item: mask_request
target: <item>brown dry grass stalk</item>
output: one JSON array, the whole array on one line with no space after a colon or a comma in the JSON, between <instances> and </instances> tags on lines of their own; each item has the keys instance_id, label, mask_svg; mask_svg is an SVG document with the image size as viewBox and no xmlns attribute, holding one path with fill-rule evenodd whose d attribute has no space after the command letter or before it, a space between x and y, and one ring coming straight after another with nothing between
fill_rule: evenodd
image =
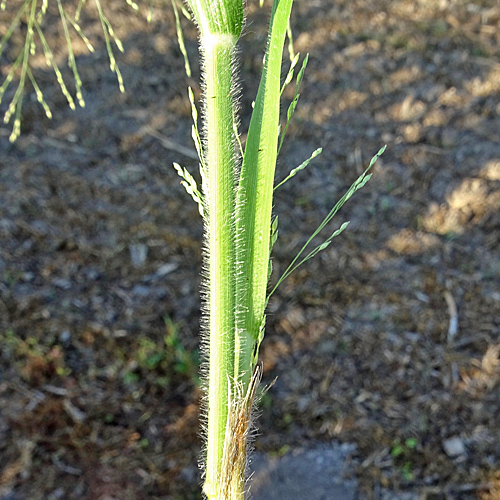
<instances>
[{"instance_id":1,"label":"brown dry grass stalk","mask_svg":"<svg viewBox=\"0 0 500 500\"><path fill-rule=\"evenodd\" d=\"M249 434L252 427L252 412L254 407L256 392L261 380L262 374L262 366L256 366L246 393L243 394L241 384L235 384L235 388L229 397L229 409L225 437L220 485L222 490L218 495L219 500L244 500L245 474L247 466L247 451Z\"/></svg>"}]
</instances>

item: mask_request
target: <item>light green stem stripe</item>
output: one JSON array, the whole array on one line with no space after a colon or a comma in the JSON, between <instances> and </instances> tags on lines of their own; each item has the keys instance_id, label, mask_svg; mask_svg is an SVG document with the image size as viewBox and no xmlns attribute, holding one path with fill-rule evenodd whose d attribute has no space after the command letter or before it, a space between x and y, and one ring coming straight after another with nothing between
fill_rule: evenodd
<instances>
[{"instance_id":1,"label":"light green stem stripe","mask_svg":"<svg viewBox=\"0 0 500 500\"><path fill-rule=\"evenodd\" d=\"M187 0L188 5L193 13L203 39L205 36L217 34L227 34L239 38L243 24L243 0Z\"/></svg>"},{"instance_id":2,"label":"light green stem stripe","mask_svg":"<svg viewBox=\"0 0 500 500\"><path fill-rule=\"evenodd\" d=\"M268 274L270 232L274 178L277 155L280 96L280 81L283 47L293 0L274 0L270 24L268 46L261 80L249 128L236 202L237 244L237 266L236 343L235 378L242 382L245 391L250 381L253 349L258 338L265 310Z\"/></svg>"},{"instance_id":3,"label":"light green stem stripe","mask_svg":"<svg viewBox=\"0 0 500 500\"><path fill-rule=\"evenodd\" d=\"M220 475L228 410L228 385L234 373L234 320L235 297L234 268L235 243L234 232L235 182L234 178L235 164L233 123L232 72L232 64L237 37L229 35L211 35L202 37L202 46L204 59L205 95L206 173L207 177L205 198L208 212L208 263L209 269L208 296L209 318L209 357L208 412L206 474L204 490L208 498L216 498Z\"/></svg>"}]
</instances>

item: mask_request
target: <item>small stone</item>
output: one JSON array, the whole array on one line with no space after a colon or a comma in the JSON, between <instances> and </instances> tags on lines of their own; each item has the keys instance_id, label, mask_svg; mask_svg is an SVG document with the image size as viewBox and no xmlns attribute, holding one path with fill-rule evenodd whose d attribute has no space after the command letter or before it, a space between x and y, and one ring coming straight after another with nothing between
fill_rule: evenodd
<instances>
[{"instance_id":1,"label":"small stone","mask_svg":"<svg viewBox=\"0 0 500 500\"><path fill-rule=\"evenodd\" d=\"M422 139L424 135L424 131L422 125L419 123L411 123L413 124L406 125L403 129L403 134L406 140L411 143L418 143Z\"/></svg>"},{"instance_id":2,"label":"small stone","mask_svg":"<svg viewBox=\"0 0 500 500\"><path fill-rule=\"evenodd\" d=\"M462 440L458 437L454 437L447 440L443 443L444 450L447 455L451 458L457 457L466 453L466 449L464 444Z\"/></svg>"},{"instance_id":3,"label":"small stone","mask_svg":"<svg viewBox=\"0 0 500 500\"><path fill-rule=\"evenodd\" d=\"M65 497L65 490L62 488L58 488L51 493L51 497L58 500Z\"/></svg>"},{"instance_id":4,"label":"small stone","mask_svg":"<svg viewBox=\"0 0 500 500\"><path fill-rule=\"evenodd\" d=\"M3 218L1 219L0 220L0 233L4 233L6 236L10 236L16 229L16 227L15 223L8 219L4 218Z\"/></svg>"},{"instance_id":5,"label":"small stone","mask_svg":"<svg viewBox=\"0 0 500 500\"><path fill-rule=\"evenodd\" d=\"M36 220L32 222L31 227L38 233L43 236L48 235L51 231L49 224L42 220Z\"/></svg>"},{"instance_id":6,"label":"small stone","mask_svg":"<svg viewBox=\"0 0 500 500\"><path fill-rule=\"evenodd\" d=\"M92 268L89 268L84 271L85 278L86 277L88 280L93 281L97 280L101 277L101 273L96 269Z\"/></svg>"},{"instance_id":7,"label":"small stone","mask_svg":"<svg viewBox=\"0 0 500 500\"><path fill-rule=\"evenodd\" d=\"M178 264L176 263L166 263L159 267L155 274L159 277L163 277L172 272L178 268Z\"/></svg>"},{"instance_id":8,"label":"small stone","mask_svg":"<svg viewBox=\"0 0 500 500\"><path fill-rule=\"evenodd\" d=\"M296 403L297 410L301 413L305 411L311 404L311 399L310 395L306 395L299 398Z\"/></svg>"},{"instance_id":9,"label":"small stone","mask_svg":"<svg viewBox=\"0 0 500 500\"><path fill-rule=\"evenodd\" d=\"M151 287L140 285L135 285L132 290L133 295L137 296L138 297L146 297L150 296L153 290Z\"/></svg>"},{"instance_id":10,"label":"small stone","mask_svg":"<svg viewBox=\"0 0 500 500\"><path fill-rule=\"evenodd\" d=\"M67 279L63 278L57 278L52 281L53 285L64 290L69 290L72 286L71 281Z\"/></svg>"},{"instance_id":11,"label":"small stone","mask_svg":"<svg viewBox=\"0 0 500 500\"><path fill-rule=\"evenodd\" d=\"M382 490L380 497L383 500L419 500L419 496L418 493L408 492L403 492L399 491L397 492L386 490Z\"/></svg>"},{"instance_id":12,"label":"small stone","mask_svg":"<svg viewBox=\"0 0 500 500\"><path fill-rule=\"evenodd\" d=\"M63 404L64 408L68 414L75 422L80 423L84 422L87 418L86 414L70 402L69 399L64 399ZM72 472L69 472L76 475L80 475L79 469L71 467Z\"/></svg>"},{"instance_id":13,"label":"small stone","mask_svg":"<svg viewBox=\"0 0 500 500\"><path fill-rule=\"evenodd\" d=\"M71 335L69 331L68 330L64 330L60 335L59 338L60 342L65 343L69 342L71 338Z\"/></svg>"},{"instance_id":14,"label":"small stone","mask_svg":"<svg viewBox=\"0 0 500 500\"><path fill-rule=\"evenodd\" d=\"M139 268L143 266L146 260L148 251L148 247L144 244L139 243L137 244L131 244L129 247L130 255L132 263L135 268Z\"/></svg>"},{"instance_id":15,"label":"small stone","mask_svg":"<svg viewBox=\"0 0 500 500\"><path fill-rule=\"evenodd\" d=\"M180 472L180 476L187 482L192 484L196 482L197 478L197 469L194 467L183 467Z\"/></svg>"},{"instance_id":16,"label":"small stone","mask_svg":"<svg viewBox=\"0 0 500 500\"><path fill-rule=\"evenodd\" d=\"M31 239L27 239L29 240L24 241L21 246L24 250L29 250L33 247L34 243L35 242Z\"/></svg>"}]
</instances>

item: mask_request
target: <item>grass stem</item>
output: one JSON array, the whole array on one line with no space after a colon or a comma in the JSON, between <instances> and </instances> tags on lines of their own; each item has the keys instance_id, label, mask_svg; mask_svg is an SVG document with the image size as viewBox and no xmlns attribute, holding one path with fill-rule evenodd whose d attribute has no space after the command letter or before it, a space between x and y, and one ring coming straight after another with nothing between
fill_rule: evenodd
<instances>
[{"instance_id":1,"label":"grass stem","mask_svg":"<svg viewBox=\"0 0 500 500\"><path fill-rule=\"evenodd\" d=\"M228 403L234 369L234 313L235 303L234 280L234 223L233 219L235 200L235 163L233 122L232 63L237 39L232 35L215 34L202 37L202 48L204 60L205 101L206 174L207 178L205 195L208 221L207 231L208 277L207 289L208 309L208 343L209 355L208 378L208 415L205 493L209 499L217 498L228 413Z\"/></svg>"}]
</instances>

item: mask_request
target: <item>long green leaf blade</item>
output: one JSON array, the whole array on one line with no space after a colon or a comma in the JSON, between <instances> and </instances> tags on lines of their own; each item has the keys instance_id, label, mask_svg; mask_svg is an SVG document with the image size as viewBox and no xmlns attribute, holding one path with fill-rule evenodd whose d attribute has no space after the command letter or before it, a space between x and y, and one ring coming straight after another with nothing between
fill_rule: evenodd
<instances>
[{"instance_id":1,"label":"long green leaf blade","mask_svg":"<svg viewBox=\"0 0 500 500\"><path fill-rule=\"evenodd\" d=\"M280 82L283 48L293 0L274 0L270 24L268 45L261 80L250 123L237 194L236 213L236 247L237 257L236 308L235 379L240 380L244 387L248 385L254 347L259 338L265 308L268 273L272 202L274 178L277 155L280 100L281 91Z\"/></svg>"}]
</instances>

